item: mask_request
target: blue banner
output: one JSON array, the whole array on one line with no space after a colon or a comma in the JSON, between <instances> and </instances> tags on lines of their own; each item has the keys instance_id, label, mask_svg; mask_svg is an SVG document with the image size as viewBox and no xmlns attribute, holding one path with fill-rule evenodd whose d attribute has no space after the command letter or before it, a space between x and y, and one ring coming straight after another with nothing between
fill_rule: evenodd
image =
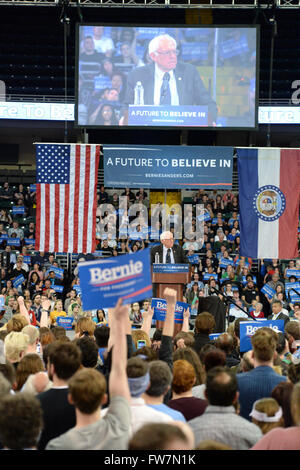
<instances>
[{"instance_id":1,"label":"blue banner","mask_svg":"<svg viewBox=\"0 0 300 470\"><path fill-rule=\"evenodd\" d=\"M6 239L7 245L12 246L20 246L20 238L8 238Z\"/></svg>"},{"instance_id":2,"label":"blue banner","mask_svg":"<svg viewBox=\"0 0 300 470\"><path fill-rule=\"evenodd\" d=\"M14 215L19 214L23 215L25 212L25 207L23 206L13 206L12 208L12 212Z\"/></svg>"},{"instance_id":3,"label":"blue banner","mask_svg":"<svg viewBox=\"0 0 300 470\"><path fill-rule=\"evenodd\" d=\"M180 105L176 106L136 105L129 105L128 116L128 124L132 126L152 126L167 127L186 126L191 127L208 126L208 106L201 105L197 106Z\"/></svg>"},{"instance_id":4,"label":"blue banner","mask_svg":"<svg viewBox=\"0 0 300 470\"><path fill-rule=\"evenodd\" d=\"M233 147L163 146L103 145L104 161L104 181L106 186L115 188L122 187L136 188L171 189L197 188L198 186L211 187L215 189L229 189L232 185L232 171Z\"/></svg>"},{"instance_id":5,"label":"blue banner","mask_svg":"<svg viewBox=\"0 0 300 470\"><path fill-rule=\"evenodd\" d=\"M285 292L287 299L290 299L291 303L299 302L300 300L300 283L299 281L297 282L289 282L285 283Z\"/></svg>"},{"instance_id":6,"label":"blue banner","mask_svg":"<svg viewBox=\"0 0 300 470\"><path fill-rule=\"evenodd\" d=\"M46 274L46 275L52 271L54 272L55 276L55 278L62 280L64 276L64 269L56 267L57 266L51 266L48 270Z\"/></svg>"},{"instance_id":7,"label":"blue banner","mask_svg":"<svg viewBox=\"0 0 300 470\"><path fill-rule=\"evenodd\" d=\"M286 272L286 276L288 277L295 276L296 278L300 278L300 270L288 269Z\"/></svg>"},{"instance_id":8,"label":"blue banner","mask_svg":"<svg viewBox=\"0 0 300 470\"><path fill-rule=\"evenodd\" d=\"M267 285L264 285L262 289L261 288L261 292L268 296L271 300L274 295L275 295L276 291L274 289Z\"/></svg>"},{"instance_id":9,"label":"blue banner","mask_svg":"<svg viewBox=\"0 0 300 470\"><path fill-rule=\"evenodd\" d=\"M257 284L257 279L255 275L254 277L251 273L252 279L254 284ZM243 276L242 281L243 285L246 285L247 283L246 276Z\"/></svg>"},{"instance_id":10,"label":"blue banner","mask_svg":"<svg viewBox=\"0 0 300 470\"><path fill-rule=\"evenodd\" d=\"M53 284L51 287L51 289L52 289L59 293L62 293L64 288L65 287L61 286Z\"/></svg>"},{"instance_id":11,"label":"blue banner","mask_svg":"<svg viewBox=\"0 0 300 470\"><path fill-rule=\"evenodd\" d=\"M27 238L24 239L26 245L35 245L35 239Z\"/></svg>"},{"instance_id":12,"label":"blue banner","mask_svg":"<svg viewBox=\"0 0 300 470\"><path fill-rule=\"evenodd\" d=\"M154 320L163 321L165 321L167 306L166 300L158 298L152 298L151 305L151 309L152 307L154 311L153 318ZM183 323L183 315L185 310L191 306L187 303L177 301L175 307L175 311L174 322L177 323Z\"/></svg>"},{"instance_id":13,"label":"blue banner","mask_svg":"<svg viewBox=\"0 0 300 470\"><path fill-rule=\"evenodd\" d=\"M74 318L73 317L69 317L59 316L61 317L57 317L56 320L57 326L61 326L65 329L68 330L72 330L72 326L74 321Z\"/></svg>"},{"instance_id":14,"label":"blue banner","mask_svg":"<svg viewBox=\"0 0 300 470\"><path fill-rule=\"evenodd\" d=\"M180 273L189 272L189 265L187 264L168 264L170 263L164 264L155 264L154 262L153 267L153 273Z\"/></svg>"},{"instance_id":15,"label":"blue banner","mask_svg":"<svg viewBox=\"0 0 300 470\"><path fill-rule=\"evenodd\" d=\"M31 184L29 190L30 188L30 192L36 192L36 184Z\"/></svg>"},{"instance_id":16,"label":"blue banner","mask_svg":"<svg viewBox=\"0 0 300 470\"><path fill-rule=\"evenodd\" d=\"M223 258L221 258L219 265L219 267L223 268L227 268L228 265L232 265L232 266L234 265L234 261L229 259Z\"/></svg>"},{"instance_id":17,"label":"blue banner","mask_svg":"<svg viewBox=\"0 0 300 470\"><path fill-rule=\"evenodd\" d=\"M255 320L257 321L243 322L240 323L240 352L244 352L252 349L251 338L258 329L264 327L268 327L273 329L276 333L280 332L284 332L284 320L274 320L260 321L260 319Z\"/></svg>"},{"instance_id":18,"label":"blue banner","mask_svg":"<svg viewBox=\"0 0 300 470\"><path fill-rule=\"evenodd\" d=\"M78 296L79 294L79 297L82 293L81 287L78 285L73 285L72 290L73 288L76 292Z\"/></svg>"},{"instance_id":19,"label":"blue banner","mask_svg":"<svg viewBox=\"0 0 300 470\"><path fill-rule=\"evenodd\" d=\"M210 279L212 276L217 282L218 280L218 274L214 273L204 273L203 276L203 280L205 280L205 281Z\"/></svg>"},{"instance_id":20,"label":"blue banner","mask_svg":"<svg viewBox=\"0 0 300 470\"><path fill-rule=\"evenodd\" d=\"M27 255L26 255L24 256L23 257L23 262L29 264L31 264L31 257Z\"/></svg>"},{"instance_id":21,"label":"blue banner","mask_svg":"<svg viewBox=\"0 0 300 470\"><path fill-rule=\"evenodd\" d=\"M195 264L195 265L199 264L199 255L194 254L189 256L188 255L188 259L190 263L191 264Z\"/></svg>"},{"instance_id":22,"label":"blue banner","mask_svg":"<svg viewBox=\"0 0 300 470\"><path fill-rule=\"evenodd\" d=\"M114 308L119 298L123 298L123 304L132 303L152 296L152 285L150 263L150 248L131 254L99 260L79 263L79 272L80 284L82 291L82 300L84 310L90 310L102 308Z\"/></svg>"},{"instance_id":23,"label":"blue banner","mask_svg":"<svg viewBox=\"0 0 300 470\"><path fill-rule=\"evenodd\" d=\"M13 286L16 288L20 286L25 280L24 276L22 274L18 276L14 279L13 284Z\"/></svg>"},{"instance_id":24,"label":"blue banner","mask_svg":"<svg viewBox=\"0 0 300 470\"><path fill-rule=\"evenodd\" d=\"M214 341L215 340L222 334L224 333L213 333L215 334L210 334L209 337L210 341Z\"/></svg>"}]
</instances>

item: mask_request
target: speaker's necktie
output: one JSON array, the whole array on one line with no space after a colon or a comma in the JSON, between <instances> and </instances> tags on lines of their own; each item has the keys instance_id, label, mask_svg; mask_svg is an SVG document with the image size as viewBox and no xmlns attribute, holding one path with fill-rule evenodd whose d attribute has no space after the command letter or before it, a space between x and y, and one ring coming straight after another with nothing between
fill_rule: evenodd
<instances>
[{"instance_id":1,"label":"speaker's necktie","mask_svg":"<svg viewBox=\"0 0 300 470\"><path fill-rule=\"evenodd\" d=\"M160 105L171 105L171 95L169 83L170 79L170 75L167 71L163 76L163 80L160 93Z\"/></svg>"},{"instance_id":2,"label":"speaker's necktie","mask_svg":"<svg viewBox=\"0 0 300 470\"><path fill-rule=\"evenodd\" d=\"M166 263L170 264L171 262L171 249L168 249L167 252L166 259Z\"/></svg>"}]
</instances>

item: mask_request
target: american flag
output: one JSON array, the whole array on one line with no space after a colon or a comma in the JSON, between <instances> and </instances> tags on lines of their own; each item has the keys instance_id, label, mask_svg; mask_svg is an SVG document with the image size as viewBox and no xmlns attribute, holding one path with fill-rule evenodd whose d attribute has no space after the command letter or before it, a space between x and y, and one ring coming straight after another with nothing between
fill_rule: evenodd
<instances>
[{"instance_id":1,"label":"american flag","mask_svg":"<svg viewBox=\"0 0 300 470\"><path fill-rule=\"evenodd\" d=\"M36 235L35 250L47 252L90 253L95 251L96 212L97 204L97 181L100 152L100 145L72 144L36 144L36 165L37 169L36 192L37 209L36 214Z\"/></svg>"}]
</instances>

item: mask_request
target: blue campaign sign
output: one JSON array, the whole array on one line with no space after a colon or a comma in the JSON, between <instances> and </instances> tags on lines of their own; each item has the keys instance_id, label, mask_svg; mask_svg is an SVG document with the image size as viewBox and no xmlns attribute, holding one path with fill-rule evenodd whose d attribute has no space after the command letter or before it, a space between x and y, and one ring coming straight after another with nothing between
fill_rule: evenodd
<instances>
[{"instance_id":1,"label":"blue campaign sign","mask_svg":"<svg viewBox=\"0 0 300 470\"><path fill-rule=\"evenodd\" d=\"M240 323L240 351L245 352L252 349L251 338L257 330L263 327L267 327L271 328L276 332L284 332L284 320L268 320L260 321L260 318L255 321L243 322Z\"/></svg>"},{"instance_id":2,"label":"blue campaign sign","mask_svg":"<svg viewBox=\"0 0 300 470\"><path fill-rule=\"evenodd\" d=\"M51 287L51 289L55 290L56 292L61 293L63 292L63 286L61 286L53 284Z\"/></svg>"},{"instance_id":3,"label":"blue campaign sign","mask_svg":"<svg viewBox=\"0 0 300 470\"><path fill-rule=\"evenodd\" d=\"M29 188L30 192L36 192L36 184L31 184Z\"/></svg>"},{"instance_id":4,"label":"blue campaign sign","mask_svg":"<svg viewBox=\"0 0 300 470\"><path fill-rule=\"evenodd\" d=\"M73 285L73 286L72 288L76 291L77 295L81 295L82 293L81 287L78 285Z\"/></svg>"},{"instance_id":5,"label":"blue campaign sign","mask_svg":"<svg viewBox=\"0 0 300 470\"><path fill-rule=\"evenodd\" d=\"M163 126L169 127L184 126L196 127L208 125L208 106L201 105L193 106L186 105L174 106L165 106L161 105L157 106L153 105L129 105L128 116L128 124L134 126Z\"/></svg>"},{"instance_id":6,"label":"blue campaign sign","mask_svg":"<svg viewBox=\"0 0 300 470\"><path fill-rule=\"evenodd\" d=\"M228 265L233 265L234 263L234 261L229 259L223 258L221 258L219 265L219 267L223 268L227 268Z\"/></svg>"},{"instance_id":7,"label":"blue campaign sign","mask_svg":"<svg viewBox=\"0 0 300 470\"><path fill-rule=\"evenodd\" d=\"M35 239L27 238L24 239L26 245L35 245Z\"/></svg>"},{"instance_id":8,"label":"blue campaign sign","mask_svg":"<svg viewBox=\"0 0 300 470\"><path fill-rule=\"evenodd\" d=\"M107 187L125 187L134 188L138 187L158 189L173 189L194 188L202 185L207 188L211 186L217 189L232 188L232 171L233 147L179 146L103 145L104 165L104 182Z\"/></svg>"},{"instance_id":9,"label":"blue campaign sign","mask_svg":"<svg viewBox=\"0 0 300 470\"><path fill-rule=\"evenodd\" d=\"M4 296L1 296L0 299L0 311L1 311L5 309L5 301Z\"/></svg>"},{"instance_id":10,"label":"blue campaign sign","mask_svg":"<svg viewBox=\"0 0 300 470\"><path fill-rule=\"evenodd\" d=\"M295 276L296 278L300 278L300 270L288 269L286 272L286 276L288 277Z\"/></svg>"},{"instance_id":11,"label":"blue campaign sign","mask_svg":"<svg viewBox=\"0 0 300 470\"><path fill-rule=\"evenodd\" d=\"M23 262L29 264L31 264L31 257L27 255L26 255L24 256L23 257Z\"/></svg>"},{"instance_id":12,"label":"blue campaign sign","mask_svg":"<svg viewBox=\"0 0 300 470\"><path fill-rule=\"evenodd\" d=\"M158 264L154 263L153 266L153 273L180 273L189 272L189 265L187 264Z\"/></svg>"},{"instance_id":13,"label":"blue campaign sign","mask_svg":"<svg viewBox=\"0 0 300 470\"><path fill-rule=\"evenodd\" d=\"M186 43L182 43L182 58L184 61L203 60L207 60L208 56L208 43L206 42L184 42Z\"/></svg>"},{"instance_id":14,"label":"blue campaign sign","mask_svg":"<svg viewBox=\"0 0 300 470\"><path fill-rule=\"evenodd\" d=\"M55 275L55 278L62 280L64 275L64 270L61 268L59 268L55 266L51 266L48 270L48 272L49 272L53 271Z\"/></svg>"},{"instance_id":15,"label":"blue campaign sign","mask_svg":"<svg viewBox=\"0 0 300 470\"><path fill-rule=\"evenodd\" d=\"M274 295L275 295L276 291L272 288L266 284L266 286L265 284L261 290L261 292L265 294L266 294L271 300Z\"/></svg>"},{"instance_id":16,"label":"blue campaign sign","mask_svg":"<svg viewBox=\"0 0 300 470\"><path fill-rule=\"evenodd\" d=\"M74 319L73 317L69 317L59 316L61 317L57 317L56 320L57 326L61 326L65 329L67 330L71 330L73 325Z\"/></svg>"},{"instance_id":17,"label":"blue campaign sign","mask_svg":"<svg viewBox=\"0 0 300 470\"><path fill-rule=\"evenodd\" d=\"M205 281L210 279L212 276L217 282L218 278L218 274L214 273L204 273L203 276L203 280L205 280Z\"/></svg>"},{"instance_id":18,"label":"blue campaign sign","mask_svg":"<svg viewBox=\"0 0 300 470\"><path fill-rule=\"evenodd\" d=\"M25 280L24 276L22 274L18 276L17 276L13 282L13 286L16 288L20 286Z\"/></svg>"},{"instance_id":19,"label":"blue campaign sign","mask_svg":"<svg viewBox=\"0 0 300 470\"><path fill-rule=\"evenodd\" d=\"M188 259L191 264L197 264L195 265L199 264L199 255L194 254L189 256L188 255Z\"/></svg>"},{"instance_id":20,"label":"blue campaign sign","mask_svg":"<svg viewBox=\"0 0 300 470\"><path fill-rule=\"evenodd\" d=\"M99 76L94 78L94 86L95 90L102 90L106 88L111 88L111 80L109 77L105 76Z\"/></svg>"},{"instance_id":21,"label":"blue campaign sign","mask_svg":"<svg viewBox=\"0 0 300 470\"><path fill-rule=\"evenodd\" d=\"M299 302L300 300L300 283L299 281L297 282L286 282L285 285L285 293L287 298L290 299L291 303Z\"/></svg>"},{"instance_id":22,"label":"blue campaign sign","mask_svg":"<svg viewBox=\"0 0 300 470\"><path fill-rule=\"evenodd\" d=\"M7 245L12 246L20 246L20 238L15 238L11 237L6 239Z\"/></svg>"},{"instance_id":23,"label":"blue campaign sign","mask_svg":"<svg viewBox=\"0 0 300 470\"><path fill-rule=\"evenodd\" d=\"M25 212L25 207L23 206L13 206L12 208L12 212L14 215L19 214L23 215Z\"/></svg>"},{"instance_id":24,"label":"blue campaign sign","mask_svg":"<svg viewBox=\"0 0 300 470\"><path fill-rule=\"evenodd\" d=\"M79 270L80 286L82 290L82 300L84 310L90 310L102 308L114 308L119 298L123 298L123 304L132 303L152 296L152 287L150 263L150 248L126 255L99 260L79 263Z\"/></svg>"},{"instance_id":25,"label":"blue campaign sign","mask_svg":"<svg viewBox=\"0 0 300 470\"><path fill-rule=\"evenodd\" d=\"M151 305L151 309L152 307L154 311L153 318L154 320L163 321L165 320L167 305L166 300L158 298L152 298ZM175 306L175 313L174 322L177 323L182 323L183 321L183 317L184 311L191 306L187 303L182 302L178 301Z\"/></svg>"},{"instance_id":26,"label":"blue campaign sign","mask_svg":"<svg viewBox=\"0 0 300 470\"><path fill-rule=\"evenodd\" d=\"M213 341L217 339L221 334L224 334L222 333L213 333L215 334L210 334L209 337L210 340Z\"/></svg>"},{"instance_id":27,"label":"blue campaign sign","mask_svg":"<svg viewBox=\"0 0 300 470\"><path fill-rule=\"evenodd\" d=\"M246 285L247 283L246 276L243 276L242 281L243 285ZM251 274L253 281L254 284L257 284L257 280L256 276L254 276Z\"/></svg>"}]
</instances>

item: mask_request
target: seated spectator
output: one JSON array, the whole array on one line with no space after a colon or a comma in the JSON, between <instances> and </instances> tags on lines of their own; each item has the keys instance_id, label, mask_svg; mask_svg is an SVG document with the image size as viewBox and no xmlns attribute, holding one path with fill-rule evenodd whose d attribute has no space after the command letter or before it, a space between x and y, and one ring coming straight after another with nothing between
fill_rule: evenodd
<instances>
[{"instance_id":1,"label":"seated spectator","mask_svg":"<svg viewBox=\"0 0 300 470\"><path fill-rule=\"evenodd\" d=\"M249 422L237 414L235 407L238 401L238 385L235 374L227 368L221 367L215 367L208 372L206 380L206 386L205 395L209 404L202 415L190 421L189 423L194 432L196 445L205 439L214 440L229 446L233 449L238 450L246 450L252 447L261 437L262 433L258 426Z\"/></svg>"},{"instance_id":2,"label":"seated spectator","mask_svg":"<svg viewBox=\"0 0 300 470\"><path fill-rule=\"evenodd\" d=\"M152 423L146 424L139 429L131 438L128 445L128 450L132 451L153 450L158 451L190 450L194 449L194 441L193 436L189 436L190 432L189 427L187 433L185 428L179 427L177 423L173 423Z\"/></svg>"},{"instance_id":3,"label":"seated spectator","mask_svg":"<svg viewBox=\"0 0 300 470\"><path fill-rule=\"evenodd\" d=\"M57 317L66 317L67 315L67 314L63 309L63 304L62 300L58 299L54 304L54 308L50 313L50 319L51 325L56 325L57 323L56 324Z\"/></svg>"},{"instance_id":4,"label":"seated spectator","mask_svg":"<svg viewBox=\"0 0 300 470\"><path fill-rule=\"evenodd\" d=\"M19 222L15 220L14 220L12 224L12 227L8 229L8 236L11 237L15 234L15 236L21 240L23 240L24 236L23 228L22 230L19 226Z\"/></svg>"},{"instance_id":5,"label":"seated spectator","mask_svg":"<svg viewBox=\"0 0 300 470\"><path fill-rule=\"evenodd\" d=\"M196 381L196 374L193 366L187 360L178 360L174 362L173 369L172 398L167 405L182 413L187 421L201 415L204 411L207 405L205 401L193 396L192 389Z\"/></svg>"},{"instance_id":6,"label":"seated spectator","mask_svg":"<svg viewBox=\"0 0 300 470\"><path fill-rule=\"evenodd\" d=\"M183 415L183 414L169 407L164 403L164 399L168 393L171 387L172 381L172 374L168 365L165 362L157 360L159 361L152 361L149 365L150 385L143 395L142 397L147 405L158 411L165 413L173 419L177 421L181 421L186 422L186 420Z\"/></svg>"},{"instance_id":7,"label":"seated spectator","mask_svg":"<svg viewBox=\"0 0 300 470\"><path fill-rule=\"evenodd\" d=\"M272 303L271 308L272 306L272 315L268 316L268 320L284 320L284 325L286 325L286 323L290 321L289 318L289 316L282 312L283 309L282 304L280 300L274 300Z\"/></svg>"},{"instance_id":8,"label":"seated spectator","mask_svg":"<svg viewBox=\"0 0 300 470\"><path fill-rule=\"evenodd\" d=\"M284 423L282 409L274 398L265 398L258 400L254 403L250 416L252 418L252 422L258 426L261 430L264 435L273 429L279 427L283 427Z\"/></svg>"},{"instance_id":9,"label":"seated spectator","mask_svg":"<svg viewBox=\"0 0 300 470\"><path fill-rule=\"evenodd\" d=\"M277 384L282 381L286 381L286 377L277 374L273 369L273 362L275 357L277 344L277 334L270 328L262 327L255 332L251 339L253 350L252 354L254 361L254 369L249 372L237 374L238 385L240 396L239 401L241 406L240 415L249 420L249 415L252 409L253 403L260 398L270 397L272 391Z\"/></svg>"},{"instance_id":10,"label":"seated spectator","mask_svg":"<svg viewBox=\"0 0 300 470\"><path fill-rule=\"evenodd\" d=\"M51 389L37 395L43 411L43 419L44 423L42 432L38 444L38 450L44 450L49 441L59 436L75 426L76 422L75 409L73 405L68 402L68 382L70 379L81 366L81 352L75 344L58 341L48 345L48 359L47 370L49 378L54 384Z\"/></svg>"},{"instance_id":11,"label":"seated spectator","mask_svg":"<svg viewBox=\"0 0 300 470\"><path fill-rule=\"evenodd\" d=\"M264 318L264 312L262 310L263 306L261 302L256 302L254 306L254 309L249 311L250 315L254 318ZM252 305L253 307L253 303L254 303L253 301Z\"/></svg>"},{"instance_id":12,"label":"seated spectator","mask_svg":"<svg viewBox=\"0 0 300 470\"><path fill-rule=\"evenodd\" d=\"M33 395L22 393L12 395L7 395L0 400L0 440L3 447L8 450L20 450L37 449L37 442L41 432L43 424L42 411L39 401Z\"/></svg>"},{"instance_id":13,"label":"seated spectator","mask_svg":"<svg viewBox=\"0 0 300 470\"><path fill-rule=\"evenodd\" d=\"M293 389L291 401L291 408L292 416L294 421L294 425L288 428L276 428L270 431L252 447L252 450L300 450L300 390L300 383L297 383Z\"/></svg>"}]
</instances>

